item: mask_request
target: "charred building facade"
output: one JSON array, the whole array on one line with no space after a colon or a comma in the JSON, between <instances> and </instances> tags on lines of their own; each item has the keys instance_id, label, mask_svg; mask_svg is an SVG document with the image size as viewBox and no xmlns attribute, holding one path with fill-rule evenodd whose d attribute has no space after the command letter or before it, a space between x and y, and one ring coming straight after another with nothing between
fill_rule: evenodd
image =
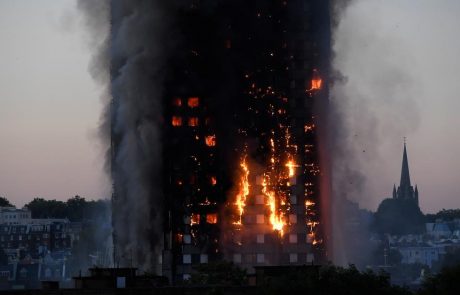
<instances>
[{"instance_id":1,"label":"charred building facade","mask_svg":"<svg viewBox=\"0 0 460 295\"><path fill-rule=\"evenodd\" d=\"M323 262L327 255L325 248L326 234L321 222L323 172L319 144L322 135L318 127L325 116L323 107L327 104L330 49L330 1L317 0L191 0L182 2L174 9L171 37L175 39L174 49L169 54L163 74L161 104L161 166L161 202L151 201L149 206L161 208L163 240L156 235L151 239L152 249L162 248L161 272L176 282L188 279L196 265L221 260L230 261L252 272L255 266L274 265L300 265ZM120 190L114 197L120 199L124 192Z\"/></svg>"},{"instance_id":2,"label":"charred building facade","mask_svg":"<svg viewBox=\"0 0 460 295\"><path fill-rule=\"evenodd\" d=\"M329 47L329 7L326 1L265 1L196 1L187 9L182 9L179 26L184 37L179 57L174 58L175 64L167 84L167 93L165 102L168 126L164 153L166 202L165 253L163 260L163 272L177 280L186 279L192 273L194 265L224 259L251 270L253 266L270 265L291 265L321 262L325 257L320 221L320 170L315 116L319 116L316 100L327 99L327 82Z\"/></svg>"}]
</instances>

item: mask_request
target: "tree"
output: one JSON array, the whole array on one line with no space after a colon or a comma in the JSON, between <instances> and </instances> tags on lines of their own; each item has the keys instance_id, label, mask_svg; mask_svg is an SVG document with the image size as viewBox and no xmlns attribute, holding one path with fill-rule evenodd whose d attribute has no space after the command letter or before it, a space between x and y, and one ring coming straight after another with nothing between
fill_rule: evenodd
<instances>
[{"instance_id":1,"label":"tree","mask_svg":"<svg viewBox=\"0 0 460 295\"><path fill-rule=\"evenodd\" d=\"M9 202L9 200L4 197L0 196L0 207L10 207L14 206Z\"/></svg>"},{"instance_id":2,"label":"tree","mask_svg":"<svg viewBox=\"0 0 460 295\"><path fill-rule=\"evenodd\" d=\"M423 283L421 288L418 293L420 295L457 295L460 289L460 264L453 267L445 268L437 275L427 278Z\"/></svg>"},{"instance_id":3,"label":"tree","mask_svg":"<svg viewBox=\"0 0 460 295\"><path fill-rule=\"evenodd\" d=\"M246 272L238 267L232 263L223 261L224 262L215 262L201 265L197 266L195 270L196 272L192 274L190 281L191 284L196 285L216 285L233 286L237 286L246 284L247 277Z\"/></svg>"},{"instance_id":4,"label":"tree","mask_svg":"<svg viewBox=\"0 0 460 295\"><path fill-rule=\"evenodd\" d=\"M380 233L387 233L395 235L414 234L422 233L424 230L424 226L425 218L417 204L410 200L386 199L381 202L375 215L374 229Z\"/></svg>"},{"instance_id":5,"label":"tree","mask_svg":"<svg viewBox=\"0 0 460 295\"><path fill-rule=\"evenodd\" d=\"M309 268L296 268L287 271L277 278L273 278L258 291L258 294L268 295L271 294L328 294L341 295L356 294L401 295L407 295L411 294L408 290L396 286L392 286L387 275L383 273L377 274L370 271L366 272L361 272L353 265L348 268L337 267L332 265L322 267L317 274Z\"/></svg>"},{"instance_id":6,"label":"tree","mask_svg":"<svg viewBox=\"0 0 460 295\"><path fill-rule=\"evenodd\" d=\"M77 195L76 196L67 200L66 204L67 214L67 218L72 221L82 220L84 215L85 210L87 206L87 203L85 199Z\"/></svg>"},{"instance_id":7,"label":"tree","mask_svg":"<svg viewBox=\"0 0 460 295\"><path fill-rule=\"evenodd\" d=\"M444 221L449 221L460 218L460 209L447 209L449 210L444 209L435 214L427 214L426 217L426 222L434 222L438 219L442 219Z\"/></svg>"},{"instance_id":8,"label":"tree","mask_svg":"<svg viewBox=\"0 0 460 295\"><path fill-rule=\"evenodd\" d=\"M65 202L54 200L46 200L42 198L35 198L24 206L31 211L32 218L67 218L67 210Z\"/></svg>"},{"instance_id":9,"label":"tree","mask_svg":"<svg viewBox=\"0 0 460 295\"><path fill-rule=\"evenodd\" d=\"M110 202L106 200L88 201L84 198L77 195L77 196L69 199L65 202L56 200L46 200L42 198L36 198L24 206L32 212L32 218L67 218L71 221L96 220L104 221L110 219Z\"/></svg>"}]
</instances>

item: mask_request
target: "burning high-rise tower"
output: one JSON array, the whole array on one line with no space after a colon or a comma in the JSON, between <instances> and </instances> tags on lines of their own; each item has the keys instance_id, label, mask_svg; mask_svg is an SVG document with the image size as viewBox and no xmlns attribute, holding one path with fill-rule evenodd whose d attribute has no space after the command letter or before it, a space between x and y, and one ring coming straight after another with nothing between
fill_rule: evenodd
<instances>
[{"instance_id":1,"label":"burning high-rise tower","mask_svg":"<svg viewBox=\"0 0 460 295\"><path fill-rule=\"evenodd\" d=\"M133 4L115 4L113 34L128 33L134 22L146 30L141 36L154 39L125 46L137 57L116 60L113 77L120 75L135 75L124 86L115 79L113 111L115 195L114 221L119 260L127 261L134 254L126 244L136 244L122 231L133 230L145 235L152 253L151 262L157 264L156 258L162 252L162 273L175 281L186 279L193 271L193 265L226 259L252 271L254 266L273 265L299 265L324 261L326 232L321 222L321 207L325 204L321 187L327 187L319 144L322 133L321 125L325 118L324 107L327 103L330 45L329 2L321 0L189 0L170 2L176 4L151 4L159 1L139 1L141 7L133 8ZM148 196L139 208L150 219L137 222L150 224L125 226L117 213L124 204L138 201L138 193ZM119 116L133 108L141 116ZM148 17L137 21L150 10L154 15L154 21ZM135 260L143 259L140 252ZM130 140L141 141L131 145ZM119 15L123 21L117 22Z\"/></svg>"}]
</instances>

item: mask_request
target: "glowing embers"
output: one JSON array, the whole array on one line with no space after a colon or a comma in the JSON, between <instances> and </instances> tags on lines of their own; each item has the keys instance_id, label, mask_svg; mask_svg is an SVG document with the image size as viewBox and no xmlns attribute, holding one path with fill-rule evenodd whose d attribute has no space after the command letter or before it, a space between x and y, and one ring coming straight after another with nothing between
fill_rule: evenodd
<instances>
[{"instance_id":1,"label":"glowing embers","mask_svg":"<svg viewBox=\"0 0 460 295\"><path fill-rule=\"evenodd\" d=\"M316 90L320 90L322 86L322 80L317 69L314 69L313 71L311 83L311 88L306 91L308 92Z\"/></svg>"},{"instance_id":2,"label":"glowing embers","mask_svg":"<svg viewBox=\"0 0 460 295\"><path fill-rule=\"evenodd\" d=\"M173 115L171 123L173 125L171 126L178 127L182 126L182 117L178 116L174 116Z\"/></svg>"},{"instance_id":3,"label":"glowing embers","mask_svg":"<svg viewBox=\"0 0 460 295\"><path fill-rule=\"evenodd\" d=\"M319 222L314 220L316 214L314 208L316 204L312 201L307 199L305 202L305 207L307 231L307 243L309 243L313 245L316 245L322 243L322 240L316 238L316 233Z\"/></svg>"},{"instance_id":4,"label":"glowing embers","mask_svg":"<svg viewBox=\"0 0 460 295\"><path fill-rule=\"evenodd\" d=\"M205 137L205 142L207 146L212 147L216 146L216 136L214 135L209 135Z\"/></svg>"},{"instance_id":5,"label":"glowing embers","mask_svg":"<svg viewBox=\"0 0 460 295\"><path fill-rule=\"evenodd\" d=\"M217 184L217 178L215 176L211 176L210 179L210 183L213 187L214 186Z\"/></svg>"},{"instance_id":6,"label":"glowing embers","mask_svg":"<svg viewBox=\"0 0 460 295\"><path fill-rule=\"evenodd\" d=\"M236 196L235 204L236 208L237 206L238 220L233 223L241 226L242 222L242 216L244 212L244 206L245 208L247 198L250 192L249 187L250 187L249 182L249 167L246 161L246 155L242 160L240 164L240 166L242 170L242 174L240 180L239 187L239 191Z\"/></svg>"},{"instance_id":7,"label":"glowing embers","mask_svg":"<svg viewBox=\"0 0 460 295\"><path fill-rule=\"evenodd\" d=\"M188 120L188 126L193 127L197 127L199 124L199 119L196 117L190 117Z\"/></svg>"},{"instance_id":8,"label":"glowing embers","mask_svg":"<svg viewBox=\"0 0 460 295\"><path fill-rule=\"evenodd\" d=\"M305 133L312 132L314 130L315 126L315 124L306 124L304 127L304 131Z\"/></svg>"},{"instance_id":9,"label":"glowing embers","mask_svg":"<svg viewBox=\"0 0 460 295\"><path fill-rule=\"evenodd\" d=\"M187 103L190 108L195 108L199 106L199 98L197 97L191 97L189 98L188 99L188 103Z\"/></svg>"},{"instance_id":10,"label":"glowing embers","mask_svg":"<svg viewBox=\"0 0 460 295\"><path fill-rule=\"evenodd\" d=\"M217 224L218 220L217 214L215 213L211 213L213 214L207 214L206 217L206 222L209 224Z\"/></svg>"},{"instance_id":11,"label":"glowing embers","mask_svg":"<svg viewBox=\"0 0 460 295\"><path fill-rule=\"evenodd\" d=\"M200 214L194 213L192 213L190 220L190 225L200 224L200 216L201 218Z\"/></svg>"}]
</instances>

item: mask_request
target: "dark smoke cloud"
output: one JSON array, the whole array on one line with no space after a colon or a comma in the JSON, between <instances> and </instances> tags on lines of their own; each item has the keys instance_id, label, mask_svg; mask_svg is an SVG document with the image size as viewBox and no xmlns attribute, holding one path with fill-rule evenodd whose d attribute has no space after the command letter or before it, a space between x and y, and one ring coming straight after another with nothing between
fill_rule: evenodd
<instances>
[{"instance_id":1,"label":"dark smoke cloud","mask_svg":"<svg viewBox=\"0 0 460 295\"><path fill-rule=\"evenodd\" d=\"M174 47L168 35L172 32L170 23L173 6L163 1L112 1L112 23L110 52L112 64L111 71L111 90L113 98L112 111L112 134L114 142L113 165L113 175L115 186L115 196L113 217L116 234L116 259L123 264L131 263L145 270L158 270L159 262L162 246L162 230L163 196L161 186L162 151L161 146L163 80L165 76L167 54Z\"/></svg>"},{"instance_id":2,"label":"dark smoke cloud","mask_svg":"<svg viewBox=\"0 0 460 295\"><path fill-rule=\"evenodd\" d=\"M78 1L78 6L85 16L85 22L91 34L90 44L94 51L89 70L94 79L109 89L101 126L101 137L110 140L106 146L111 148L106 159L106 165L114 183L114 200L112 206L113 227L116 234L114 238L115 249L114 262L121 266L136 265L145 270L158 270L162 244L162 215L161 162L162 88L168 54L174 47L174 43L168 34L172 31L170 22L173 11L183 1L124 1L120 0L106 1L82 1Z\"/></svg>"},{"instance_id":3,"label":"dark smoke cloud","mask_svg":"<svg viewBox=\"0 0 460 295\"><path fill-rule=\"evenodd\" d=\"M110 135L110 103L111 99L110 90L110 61L108 51L109 45L110 17L109 0L89 1L77 0L77 8L82 17L82 23L86 31L85 40L92 53L88 67L88 71L93 79L101 86L100 93L100 98L103 104L103 110L100 118L98 134L105 158L105 170L110 176L111 164L109 160L111 152L110 145L111 138ZM84 244L98 243L102 249L113 249L113 243L112 236L107 234L107 225L111 223L110 214L103 214L99 223L91 232L93 235L89 241L81 241ZM76 269L85 269L89 266L85 259L79 259L78 254L73 262L77 264L72 266ZM113 261L109 259L104 262L108 265L113 265ZM87 257L91 253L78 253ZM112 258L112 254L107 256Z\"/></svg>"},{"instance_id":4,"label":"dark smoke cloud","mask_svg":"<svg viewBox=\"0 0 460 295\"><path fill-rule=\"evenodd\" d=\"M356 249L347 249L353 237L344 236L345 226L352 216L347 216L342 210L344 202L348 199L357 202L362 206L369 208L374 207L377 200L385 196L375 195L373 187L380 178L375 174L381 164L388 160L381 157L381 151L392 145L401 145L403 137L416 129L419 121L418 109L415 101L418 91L414 84L411 70L411 59L409 54L400 49L400 43L404 40L398 40L388 32L383 32L377 16L378 9L374 1L354 0L356 1L337 1L334 8L333 53L332 67L335 78L331 91L331 113L330 130L332 150L332 166L334 235L335 262L341 264L353 263L362 253L356 253ZM393 185L389 183L388 196Z\"/></svg>"}]
</instances>

